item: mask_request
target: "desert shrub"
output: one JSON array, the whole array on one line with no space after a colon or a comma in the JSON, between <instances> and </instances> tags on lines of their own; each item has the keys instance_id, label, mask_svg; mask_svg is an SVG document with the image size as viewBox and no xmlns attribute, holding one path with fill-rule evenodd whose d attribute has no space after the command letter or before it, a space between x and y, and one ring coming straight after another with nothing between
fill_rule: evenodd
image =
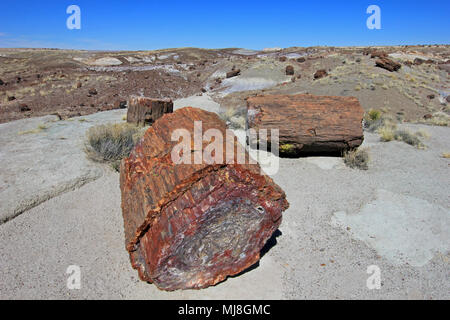
<instances>
[{"instance_id":1,"label":"desert shrub","mask_svg":"<svg viewBox=\"0 0 450 320\"><path fill-rule=\"evenodd\" d=\"M432 118L425 120L420 121L421 123L425 123L430 125L443 126L450 126L450 115L444 112L437 112L433 114Z\"/></svg>"},{"instance_id":2,"label":"desert shrub","mask_svg":"<svg viewBox=\"0 0 450 320\"><path fill-rule=\"evenodd\" d=\"M393 128L389 126L385 126L378 129L378 132L380 136L380 140L384 142L388 142L394 140L395 138L395 132Z\"/></svg>"},{"instance_id":3,"label":"desert shrub","mask_svg":"<svg viewBox=\"0 0 450 320\"><path fill-rule=\"evenodd\" d=\"M418 130L415 134L407 130L401 129L397 129L397 125L390 125L386 125L378 129L377 131L380 136L380 140L384 142L394 141L392 140L402 141L408 144L416 147L421 149L426 147L421 140L421 138L429 139L430 135L428 132L422 129Z\"/></svg>"},{"instance_id":4,"label":"desert shrub","mask_svg":"<svg viewBox=\"0 0 450 320\"><path fill-rule=\"evenodd\" d=\"M285 156L287 157L294 156L297 154L297 150L295 146L295 145L287 143L283 143L279 145L279 152L280 156Z\"/></svg>"},{"instance_id":5,"label":"desert shrub","mask_svg":"<svg viewBox=\"0 0 450 320\"><path fill-rule=\"evenodd\" d=\"M381 118L381 111L374 109L370 109L372 110L369 110L367 114L368 114L368 118L373 121L375 121Z\"/></svg>"},{"instance_id":6,"label":"desert shrub","mask_svg":"<svg viewBox=\"0 0 450 320\"><path fill-rule=\"evenodd\" d=\"M87 130L85 142L85 151L89 159L98 162L105 162L110 163L113 168L118 171L119 166L121 159L128 156L136 143L142 136L145 131L143 129L127 123L123 123L119 124L109 124L92 127Z\"/></svg>"},{"instance_id":7,"label":"desert shrub","mask_svg":"<svg viewBox=\"0 0 450 320\"><path fill-rule=\"evenodd\" d=\"M230 128L235 129L244 129L245 127L245 123L246 119L247 109L243 107L238 107L240 108L228 108L224 111L219 114L219 116Z\"/></svg>"},{"instance_id":8,"label":"desert shrub","mask_svg":"<svg viewBox=\"0 0 450 320\"><path fill-rule=\"evenodd\" d=\"M369 157L369 153L364 149L354 149L356 150L351 150L344 152L343 156L344 158L344 162L348 167L356 169L364 170L368 170Z\"/></svg>"},{"instance_id":9,"label":"desert shrub","mask_svg":"<svg viewBox=\"0 0 450 320\"><path fill-rule=\"evenodd\" d=\"M365 115L364 120L364 127L367 131L371 132L375 132L379 129L383 127L389 127L393 128L396 126L396 122L393 118L393 117L379 110L374 110L372 109Z\"/></svg>"},{"instance_id":10,"label":"desert shrub","mask_svg":"<svg viewBox=\"0 0 450 320\"><path fill-rule=\"evenodd\" d=\"M407 130L399 130L395 131L394 136L395 140L402 141L410 145L420 148L424 147L419 137L415 134Z\"/></svg>"},{"instance_id":11,"label":"desert shrub","mask_svg":"<svg viewBox=\"0 0 450 320\"><path fill-rule=\"evenodd\" d=\"M416 133L417 136L425 139L429 139L431 136L431 134L427 131L423 129L419 129Z\"/></svg>"}]
</instances>

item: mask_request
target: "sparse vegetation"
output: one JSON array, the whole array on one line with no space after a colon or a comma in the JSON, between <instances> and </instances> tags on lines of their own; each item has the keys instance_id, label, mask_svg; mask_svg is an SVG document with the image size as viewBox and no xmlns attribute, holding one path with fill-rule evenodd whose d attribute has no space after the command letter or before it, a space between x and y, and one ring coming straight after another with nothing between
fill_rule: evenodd
<instances>
[{"instance_id":1,"label":"sparse vegetation","mask_svg":"<svg viewBox=\"0 0 450 320\"><path fill-rule=\"evenodd\" d=\"M419 122L421 123L430 124L428 125L445 126L449 126L450 124L450 115L444 112L435 112L430 119L422 120Z\"/></svg>"},{"instance_id":2,"label":"sparse vegetation","mask_svg":"<svg viewBox=\"0 0 450 320\"><path fill-rule=\"evenodd\" d=\"M357 148L359 149L351 150L347 151L343 153L344 162L348 167L356 169L364 170L368 170L368 166L370 158L369 155L368 151L365 149L361 149Z\"/></svg>"},{"instance_id":3,"label":"sparse vegetation","mask_svg":"<svg viewBox=\"0 0 450 320\"><path fill-rule=\"evenodd\" d=\"M295 146L292 144L286 143L284 144L280 144L279 149L280 156L281 155L287 156L291 156L295 155L296 151Z\"/></svg>"},{"instance_id":4,"label":"sparse vegetation","mask_svg":"<svg viewBox=\"0 0 450 320\"><path fill-rule=\"evenodd\" d=\"M370 111L369 109L368 115L370 120L375 121L380 119L381 117L381 111L372 109Z\"/></svg>"},{"instance_id":5,"label":"sparse vegetation","mask_svg":"<svg viewBox=\"0 0 450 320\"><path fill-rule=\"evenodd\" d=\"M395 133L392 127L388 126L385 126L378 129L378 134L379 132L381 141L386 142L387 142L391 141L395 139Z\"/></svg>"},{"instance_id":6,"label":"sparse vegetation","mask_svg":"<svg viewBox=\"0 0 450 320\"><path fill-rule=\"evenodd\" d=\"M416 133L417 136L425 139L430 139L431 135L429 132L424 129L419 129Z\"/></svg>"},{"instance_id":7,"label":"sparse vegetation","mask_svg":"<svg viewBox=\"0 0 450 320\"><path fill-rule=\"evenodd\" d=\"M381 128L384 127L395 127L396 123L391 116L379 110L370 109L367 113L364 118L364 126L367 131L371 132L375 132Z\"/></svg>"},{"instance_id":8,"label":"sparse vegetation","mask_svg":"<svg viewBox=\"0 0 450 320\"><path fill-rule=\"evenodd\" d=\"M85 151L88 157L92 160L98 162L105 162L110 164L114 170L118 171L121 159L128 156L131 151L138 140L141 138L145 131L146 130L127 123L122 123L120 124L112 124L96 126L89 129L86 134Z\"/></svg>"},{"instance_id":9,"label":"sparse vegetation","mask_svg":"<svg viewBox=\"0 0 450 320\"><path fill-rule=\"evenodd\" d=\"M219 114L219 116L230 128L237 129L244 129L245 127L246 115L246 108L227 108L227 109Z\"/></svg>"},{"instance_id":10,"label":"sparse vegetation","mask_svg":"<svg viewBox=\"0 0 450 320\"><path fill-rule=\"evenodd\" d=\"M36 129L28 130L19 132L18 134L20 135L29 134L34 134L39 133L43 131L49 129L47 128L49 127L44 124L40 124Z\"/></svg>"},{"instance_id":11,"label":"sparse vegetation","mask_svg":"<svg viewBox=\"0 0 450 320\"><path fill-rule=\"evenodd\" d=\"M425 147L423 143L421 141L417 134L411 133L410 131L401 129L394 132L394 139L400 141L402 141L410 145L414 146L418 148L423 148Z\"/></svg>"}]
</instances>

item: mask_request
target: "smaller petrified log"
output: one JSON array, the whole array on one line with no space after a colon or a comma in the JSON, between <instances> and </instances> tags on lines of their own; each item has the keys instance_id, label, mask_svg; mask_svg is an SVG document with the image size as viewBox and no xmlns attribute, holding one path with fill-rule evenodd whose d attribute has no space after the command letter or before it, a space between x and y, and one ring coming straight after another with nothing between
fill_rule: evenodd
<instances>
[{"instance_id":1,"label":"smaller petrified log","mask_svg":"<svg viewBox=\"0 0 450 320\"><path fill-rule=\"evenodd\" d=\"M173 113L173 103L171 99L155 99L143 97L131 97L128 103L127 122L136 124L141 125L151 124L166 113Z\"/></svg>"},{"instance_id":2,"label":"smaller petrified log","mask_svg":"<svg viewBox=\"0 0 450 320\"><path fill-rule=\"evenodd\" d=\"M393 72L398 70L401 68L401 64L398 63L388 58L380 58L376 60L376 66L382 68L383 68L391 72Z\"/></svg>"},{"instance_id":3,"label":"smaller petrified log","mask_svg":"<svg viewBox=\"0 0 450 320\"><path fill-rule=\"evenodd\" d=\"M229 78L237 76L240 74L240 69L236 69L238 70L233 70L229 72L226 74L226 78Z\"/></svg>"},{"instance_id":4,"label":"smaller petrified log","mask_svg":"<svg viewBox=\"0 0 450 320\"><path fill-rule=\"evenodd\" d=\"M337 154L349 149L357 147L363 142L362 120L364 112L357 99L352 97L316 96L307 94L299 95L272 95L251 97L247 99L248 112L247 117L247 128L252 129L258 132L262 129L269 131L279 129L279 149L281 157L298 157L303 155L320 154ZM267 141L256 140L255 136L249 135L249 143L254 146L262 142L266 142L268 146L271 145L271 137L267 136Z\"/></svg>"},{"instance_id":5,"label":"smaller petrified log","mask_svg":"<svg viewBox=\"0 0 450 320\"><path fill-rule=\"evenodd\" d=\"M317 71L316 72L314 75L314 79L319 79L324 77L328 75L329 74L325 71L327 70L321 69Z\"/></svg>"},{"instance_id":6,"label":"smaller petrified log","mask_svg":"<svg viewBox=\"0 0 450 320\"><path fill-rule=\"evenodd\" d=\"M294 67L290 65L286 67L285 71L286 75L294 75Z\"/></svg>"},{"instance_id":7,"label":"smaller petrified log","mask_svg":"<svg viewBox=\"0 0 450 320\"><path fill-rule=\"evenodd\" d=\"M387 58L387 56L388 56L386 52L382 51L372 51L371 56L371 58Z\"/></svg>"}]
</instances>

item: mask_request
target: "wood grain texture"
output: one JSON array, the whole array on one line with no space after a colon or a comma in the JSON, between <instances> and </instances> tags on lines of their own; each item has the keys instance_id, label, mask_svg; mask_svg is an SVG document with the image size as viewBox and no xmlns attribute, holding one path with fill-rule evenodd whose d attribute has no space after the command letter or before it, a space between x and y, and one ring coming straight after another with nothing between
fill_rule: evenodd
<instances>
[{"instance_id":1,"label":"wood grain texture","mask_svg":"<svg viewBox=\"0 0 450 320\"><path fill-rule=\"evenodd\" d=\"M179 141L170 141L173 130L182 128L188 130L193 137L194 121L202 121L203 132L212 128L217 129L225 135L226 126L216 114L191 107L187 107L165 115L154 123L147 131L128 158L121 162L120 178L126 247L129 253L133 268L137 269L141 280L152 282L161 289L172 290L193 288L197 289L204 288L222 281L228 276L238 274L258 261L260 250L280 224L282 211L288 207L284 192L268 176L261 174L259 165L255 164L216 163L212 164L173 164L171 157L171 150ZM235 147L239 147L234 140L225 142ZM210 141L203 141L201 151L208 145Z\"/></svg>"},{"instance_id":2,"label":"wood grain texture","mask_svg":"<svg viewBox=\"0 0 450 320\"><path fill-rule=\"evenodd\" d=\"M127 122L142 126L151 124L154 122L166 113L170 113L173 112L173 104L172 100L168 99L155 99L143 97L131 97L128 103Z\"/></svg>"},{"instance_id":3,"label":"wood grain texture","mask_svg":"<svg viewBox=\"0 0 450 320\"><path fill-rule=\"evenodd\" d=\"M352 97L318 96L306 94L299 95L271 95L251 97L247 99L247 127L258 131L265 128L269 131L267 144L271 145L270 129L279 129L280 156L297 156L326 153L340 153L345 150L357 147L363 142L362 120L364 112L356 98ZM249 142L253 143L257 142L256 138Z\"/></svg>"}]
</instances>

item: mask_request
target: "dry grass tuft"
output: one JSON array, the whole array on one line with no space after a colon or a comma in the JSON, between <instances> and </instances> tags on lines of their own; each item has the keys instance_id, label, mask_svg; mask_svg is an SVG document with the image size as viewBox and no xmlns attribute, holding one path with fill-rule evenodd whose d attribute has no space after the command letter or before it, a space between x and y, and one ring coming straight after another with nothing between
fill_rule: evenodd
<instances>
[{"instance_id":1,"label":"dry grass tuft","mask_svg":"<svg viewBox=\"0 0 450 320\"><path fill-rule=\"evenodd\" d=\"M356 169L364 170L368 170L368 164L370 159L368 151L365 149L355 149L357 150L352 150L344 152L343 156L344 158L344 162L348 167Z\"/></svg>"},{"instance_id":2,"label":"dry grass tuft","mask_svg":"<svg viewBox=\"0 0 450 320\"><path fill-rule=\"evenodd\" d=\"M371 132L375 132L379 130L380 128L385 127L396 127L396 122L393 117L379 110L370 109L364 117L364 127L367 131Z\"/></svg>"},{"instance_id":3,"label":"dry grass tuft","mask_svg":"<svg viewBox=\"0 0 450 320\"><path fill-rule=\"evenodd\" d=\"M30 134L34 134L39 133L48 129L48 126L44 124L40 124L36 129L26 131L22 131L18 133L19 135Z\"/></svg>"},{"instance_id":4,"label":"dry grass tuft","mask_svg":"<svg viewBox=\"0 0 450 320\"><path fill-rule=\"evenodd\" d=\"M219 116L227 125L228 126L233 129L244 129L245 127L246 115L247 112L246 108L240 107L242 108L228 108L224 111L219 114Z\"/></svg>"},{"instance_id":5,"label":"dry grass tuft","mask_svg":"<svg viewBox=\"0 0 450 320\"><path fill-rule=\"evenodd\" d=\"M135 145L145 132L145 128L143 129L127 123L122 123L120 124L111 124L92 127L87 130L85 144L85 151L89 159L98 162L103 162L110 163L117 172L122 159L128 156Z\"/></svg>"},{"instance_id":6,"label":"dry grass tuft","mask_svg":"<svg viewBox=\"0 0 450 320\"><path fill-rule=\"evenodd\" d=\"M405 130L397 130L394 135L394 139L400 141L402 141L412 146L414 146L418 148L423 148L425 147L423 143L421 141L418 135L410 132L411 131Z\"/></svg>"},{"instance_id":7,"label":"dry grass tuft","mask_svg":"<svg viewBox=\"0 0 450 320\"><path fill-rule=\"evenodd\" d=\"M395 139L395 133L394 129L390 126L384 126L380 128L379 127L378 131L381 141L386 142L387 142L391 141Z\"/></svg>"}]
</instances>

